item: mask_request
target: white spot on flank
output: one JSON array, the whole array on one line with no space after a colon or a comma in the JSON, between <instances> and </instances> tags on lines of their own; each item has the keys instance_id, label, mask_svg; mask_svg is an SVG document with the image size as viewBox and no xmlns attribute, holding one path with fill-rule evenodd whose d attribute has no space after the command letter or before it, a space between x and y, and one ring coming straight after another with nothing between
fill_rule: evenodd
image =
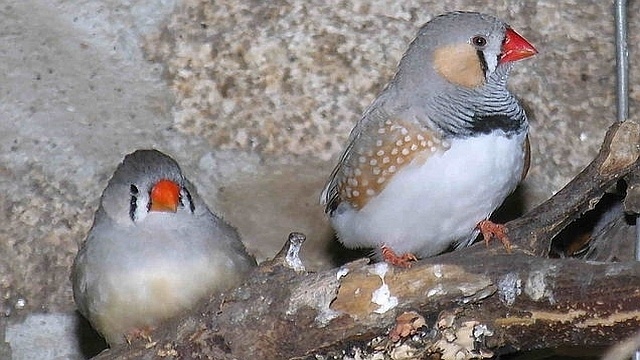
<instances>
[{"instance_id":1,"label":"white spot on flank","mask_svg":"<svg viewBox=\"0 0 640 360\"><path fill-rule=\"evenodd\" d=\"M384 155L386 153L382 150L380 150L375 154L380 157Z\"/></svg>"},{"instance_id":2,"label":"white spot on flank","mask_svg":"<svg viewBox=\"0 0 640 360\"><path fill-rule=\"evenodd\" d=\"M380 175L381 171L382 170L378 167L374 167L372 171L374 175Z\"/></svg>"},{"instance_id":3,"label":"white spot on flank","mask_svg":"<svg viewBox=\"0 0 640 360\"><path fill-rule=\"evenodd\" d=\"M384 177L379 177L376 182L379 184L381 184L386 181L386 178Z\"/></svg>"},{"instance_id":4,"label":"white spot on flank","mask_svg":"<svg viewBox=\"0 0 640 360\"><path fill-rule=\"evenodd\" d=\"M402 155L406 156L409 155L410 151L409 149L405 148L402 151Z\"/></svg>"},{"instance_id":5,"label":"white spot on flank","mask_svg":"<svg viewBox=\"0 0 640 360\"><path fill-rule=\"evenodd\" d=\"M382 159L382 163L385 164L386 164L390 162L390 158L387 156L386 156Z\"/></svg>"},{"instance_id":6,"label":"white spot on flank","mask_svg":"<svg viewBox=\"0 0 640 360\"><path fill-rule=\"evenodd\" d=\"M411 141L411 136L408 135L404 137L404 141L407 142Z\"/></svg>"},{"instance_id":7,"label":"white spot on flank","mask_svg":"<svg viewBox=\"0 0 640 360\"><path fill-rule=\"evenodd\" d=\"M379 133L377 134L385 134L386 130L385 128L379 128L377 132Z\"/></svg>"},{"instance_id":8,"label":"white spot on flank","mask_svg":"<svg viewBox=\"0 0 640 360\"><path fill-rule=\"evenodd\" d=\"M389 165L388 172L390 173L394 173L396 170L397 169L396 166L392 165L390 167Z\"/></svg>"},{"instance_id":9,"label":"white spot on flank","mask_svg":"<svg viewBox=\"0 0 640 360\"><path fill-rule=\"evenodd\" d=\"M376 142L376 146L379 147L381 147L383 145L383 141L381 140L377 140Z\"/></svg>"},{"instance_id":10,"label":"white spot on flank","mask_svg":"<svg viewBox=\"0 0 640 360\"><path fill-rule=\"evenodd\" d=\"M371 196L375 195L375 191L374 190L369 188L369 189L366 190L366 192L367 196Z\"/></svg>"},{"instance_id":11,"label":"white spot on flank","mask_svg":"<svg viewBox=\"0 0 640 360\"><path fill-rule=\"evenodd\" d=\"M434 146L431 146L430 149L430 151L435 153L437 150L438 149Z\"/></svg>"},{"instance_id":12,"label":"white spot on flank","mask_svg":"<svg viewBox=\"0 0 640 360\"><path fill-rule=\"evenodd\" d=\"M369 161L369 165L372 166L373 166L377 165L377 161L376 159L372 159Z\"/></svg>"},{"instance_id":13,"label":"white spot on flank","mask_svg":"<svg viewBox=\"0 0 640 360\"><path fill-rule=\"evenodd\" d=\"M355 190L352 192L353 196L357 197L360 196L360 192L357 190Z\"/></svg>"},{"instance_id":14,"label":"white spot on flank","mask_svg":"<svg viewBox=\"0 0 640 360\"><path fill-rule=\"evenodd\" d=\"M403 145L403 141L401 140L397 140L395 144L399 147Z\"/></svg>"},{"instance_id":15,"label":"white spot on flank","mask_svg":"<svg viewBox=\"0 0 640 360\"><path fill-rule=\"evenodd\" d=\"M358 160L359 162L363 164L366 163L366 157L362 156L360 156Z\"/></svg>"},{"instance_id":16,"label":"white spot on flank","mask_svg":"<svg viewBox=\"0 0 640 360\"><path fill-rule=\"evenodd\" d=\"M417 136L417 140L420 141L422 141L426 139L422 136L424 135L418 134Z\"/></svg>"},{"instance_id":17,"label":"white spot on flank","mask_svg":"<svg viewBox=\"0 0 640 360\"><path fill-rule=\"evenodd\" d=\"M410 148L411 151L416 151L418 147L416 144L412 144Z\"/></svg>"},{"instance_id":18,"label":"white spot on flank","mask_svg":"<svg viewBox=\"0 0 640 360\"><path fill-rule=\"evenodd\" d=\"M361 176L362 174L362 170L358 168L356 168L353 173L356 175L354 176Z\"/></svg>"},{"instance_id":19,"label":"white spot on flank","mask_svg":"<svg viewBox=\"0 0 640 360\"><path fill-rule=\"evenodd\" d=\"M399 151L398 148L393 148L391 151L391 155L395 155L394 156L398 154Z\"/></svg>"},{"instance_id":20,"label":"white spot on flank","mask_svg":"<svg viewBox=\"0 0 640 360\"><path fill-rule=\"evenodd\" d=\"M404 158L400 157L397 157L396 159L396 163L399 164L405 163L404 162Z\"/></svg>"}]
</instances>

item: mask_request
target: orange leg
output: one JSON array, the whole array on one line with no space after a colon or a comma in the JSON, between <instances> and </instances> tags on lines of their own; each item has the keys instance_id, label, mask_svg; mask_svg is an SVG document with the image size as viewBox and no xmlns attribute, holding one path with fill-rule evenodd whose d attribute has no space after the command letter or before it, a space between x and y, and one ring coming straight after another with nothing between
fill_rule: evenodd
<instances>
[{"instance_id":1,"label":"orange leg","mask_svg":"<svg viewBox=\"0 0 640 360\"><path fill-rule=\"evenodd\" d=\"M501 241L506 251L510 253L512 245L506 234L508 229L502 224L497 224L492 222L488 220L483 220L478 223L477 227L481 232L486 245L488 246L492 238L496 238Z\"/></svg>"},{"instance_id":2,"label":"orange leg","mask_svg":"<svg viewBox=\"0 0 640 360\"><path fill-rule=\"evenodd\" d=\"M125 338L128 344L131 344L134 340L138 339L142 339L149 343L152 343L152 339L151 334L152 333L154 329L152 327L148 326L143 326L145 327L133 329L126 334L125 333Z\"/></svg>"},{"instance_id":3,"label":"orange leg","mask_svg":"<svg viewBox=\"0 0 640 360\"><path fill-rule=\"evenodd\" d=\"M411 253L406 253L400 256L397 255L392 249L387 247L386 245L382 245L381 250L382 257L384 261L395 266L403 268L411 268L412 262L417 261L417 257Z\"/></svg>"}]
</instances>

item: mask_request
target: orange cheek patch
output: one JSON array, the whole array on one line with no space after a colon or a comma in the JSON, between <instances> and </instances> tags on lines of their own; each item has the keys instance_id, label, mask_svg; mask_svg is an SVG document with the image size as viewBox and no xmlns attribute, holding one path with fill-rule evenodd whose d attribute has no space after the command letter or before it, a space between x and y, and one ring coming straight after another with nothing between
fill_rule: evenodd
<instances>
[{"instance_id":1,"label":"orange cheek patch","mask_svg":"<svg viewBox=\"0 0 640 360\"><path fill-rule=\"evenodd\" d=\"M477 87L483 84L485 80L485 76L476 49L470 45L465 43L463 44L441 47L435 50L433 59L434 69L445 79L451 83L468 88L472 88Z\"/></svg>"},{"instance_id":2,"label":"orange cheek patch","mask_svg":"<svg viewBox=\"0 0 640 360\"><path fill-rule=\"evenodd\" d=\"M150 194L151 202L150 211L168 212L176 212L177 210L179 200L180 186L173 181L164 179L157 182L153 187Z\"/></svg>"}]
</instances>

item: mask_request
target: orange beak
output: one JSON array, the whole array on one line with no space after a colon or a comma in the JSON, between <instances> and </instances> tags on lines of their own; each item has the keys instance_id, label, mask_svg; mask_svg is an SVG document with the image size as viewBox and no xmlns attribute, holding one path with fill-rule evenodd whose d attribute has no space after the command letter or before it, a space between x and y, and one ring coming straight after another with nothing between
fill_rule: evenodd
<instances>
[{"instance_id":1,"label":"orange beak","mask_svg":"<svg viewBox=\"0 0 640 360\"><path fill-rule=\"evenodd\" d=\"M502 53L498 63L502 63L518 61L532 56L538 53L536 49L524 38L509 27L506 30L505 40L502 46Z\"/></svg>"},{"instance_id":2,"label":"orange beak","mask_svg":"<svg viewBox=\"0 0 640 360\"><path fill-rule=\"evenodd\" d=\"M167 212L176 212L179 202L180 186L173 181L164 179L157 182L153 187L150 194L151 202L150 211Z\"/></svg>"}]
</instances>

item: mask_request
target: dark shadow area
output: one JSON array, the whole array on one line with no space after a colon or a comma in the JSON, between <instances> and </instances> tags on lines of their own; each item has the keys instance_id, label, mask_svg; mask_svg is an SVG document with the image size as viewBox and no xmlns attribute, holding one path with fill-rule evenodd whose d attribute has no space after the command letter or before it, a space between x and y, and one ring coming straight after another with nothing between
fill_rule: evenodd
<instances>
[{"instance_id":1,"label":"dark shadow area","mask_svg":"<svg viewBox=\"0 0 640 360\"><path fill-rule=\"evenodd\" d=\"M625 214L623 204L626 188L621 181L614 193L606 193L595 206L595 207L570 224L553 239L549 256L556 258L572 257L581 259L599 261L629 261L633 260L635 237L635 217Z\"/></svg>"},{"instance_id":2,"label":"dark shadow area","mask_svg":"<svg viewBox=\"0 0 640 360\"><path fill-rule=\"evenodd\" d=\"M496 209L491 217L491 220L496 223L503 224L509 221L516 219L524 214L524 206L526 189L519 185L511 195L507 197L501 206Z\"/></svg>"},{"instance_id":3,"label":"dark shadow area","mask_svg":"<svg viewBox=\"0 0 640 360\"><path fill-rule=\"evenodd\" d=\"M579 360L577 359L586 360L594 360L599 359L607 348L584 346L586 347L571 347L552 349L543 349L531 351L514 353L506 355L500 355L496 356L496 360Z\"/></svg>"},{"instance_id":4,"label":"dark shadow area","mask_svg":"<svg viewBox=\"0 0 640 360\"><path fill-rule=\"evenodd\" d=\"M370 258L373 253L373 249L369 248L357 249L350 249L343 246L337 239L335 235L334 235L332 240L327 242L325 250L329 257L331 263L335 268L349 262L362 258Z\"/></svg>"},{"instance_id":5,"label":"dark shadow area","mask_svg":"<svg viewBox=\"0 0 640 360\"><path fill-rule=\"evenodd\" d=\"M93 329L88 321L80 314L76 312L76 335L82 355L85 359L89 359L95 356L107 348L108 346L104 338Z\"/></svg>"}]
</instances>

